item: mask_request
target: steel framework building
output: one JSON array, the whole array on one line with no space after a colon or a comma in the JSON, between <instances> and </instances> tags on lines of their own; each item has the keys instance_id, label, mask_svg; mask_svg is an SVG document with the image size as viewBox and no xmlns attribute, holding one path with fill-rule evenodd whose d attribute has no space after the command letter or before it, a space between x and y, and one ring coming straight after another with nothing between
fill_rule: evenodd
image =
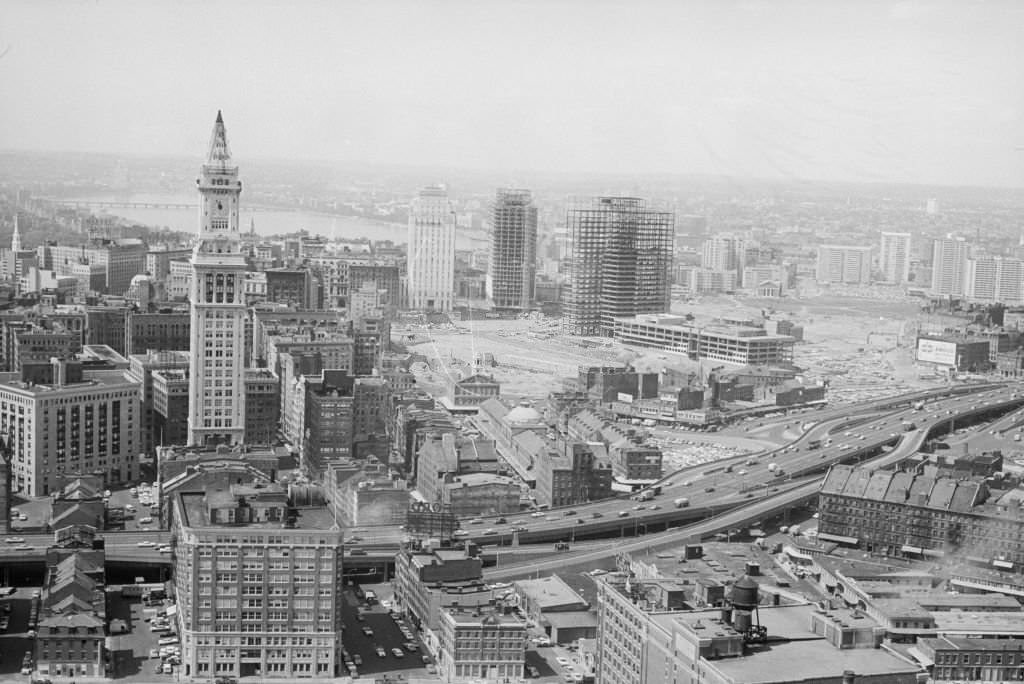
<instances>
[{"instance_id":1,"label":"steel framework building","mask_svg":"<svg viewBox=\"0 0 1024 684\"><path fill-rule=\"evenodd\" d=\"M498 189L492 211L493 241L487 281L488 293L496 309L529 309L534 299L534 284L536 272L537 223L537 208L533 205L530 191L519 189Z\"/></svg>"},{"instance_id":2,"label":"steel framework building","mask_svg":"<svg viewBox=\"0 0 1024 684\"><path fill-rule=\"evenodd\" d=\"M601 197L574 202L567 212L567 224L571 239L568 263L569 287L566 304L569 329L577 335L611 335L614 318L668 311L670 302L670 273L674 234L674 217L673 213L650 210L644 199L624 197Z\"/></svg>"}]
</instances>

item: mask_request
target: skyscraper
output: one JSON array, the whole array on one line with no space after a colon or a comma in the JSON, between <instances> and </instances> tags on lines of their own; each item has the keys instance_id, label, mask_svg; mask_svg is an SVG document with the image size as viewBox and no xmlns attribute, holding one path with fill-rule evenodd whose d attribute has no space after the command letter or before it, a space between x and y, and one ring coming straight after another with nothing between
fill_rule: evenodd
<instances>
[{"instance_id":1,"label":"skyscraper","mask_svg":"<svg viewBox=\"0 0 1024 684\"><path fill-rule=\"evenodd\" d=\"M513 309L529 309L533 301L536 270L537 224L537 208L533 205L530 191L518 189L498 189L492 211L492 225L493 229L492 250L487 279L488 295L496 308Z\"/></svg>"},{"instance_id":2,"label":"skyscraper","mask_svg":"<svg viewBox=\"0 0 1024 684\"><path fill-rule=\"evenodd\" d=\"M670 277L674 232L674 214L648 209L645 199L625 197L601 197L573 203L567 212L567 224L570 235L568 263L569 288L566 300L567 323L574 334L583 335L611 334L613 318L668 311L670 301Z\"/></svg>"},{"instance_id":3,"label":"skyscraper","mask_svg":"<svg viewBox=\"0 0 1024 684\"><path fill-rule=\"evenodd\" d=\"M911 248L911 233L882 232L880 239L879 268L884 281L890 283L904 283L909 280Z\"/></svg>"},{"instance_id":4,"label":"skyscraper","mask_svg":"<svg viewBox=\"0 0 1024 684\"><path fill-rule=\"evenodd\" d=\"M454 266L456 217L444 186L430 186L421 190L410 205L408 231L408 300L410 309L446 311L452 309L454 293Z\"/></svg>"},{"instance_id":5,"label":"skyscraper","mask_svg":"<svg viewBox=\"0 0 1024 684\"><path fill-rule=\"evenodd\" d=\"M239 443L245 440L245 323L246 315L243 280L247 266L241 250L238 201L241 189L237 166L232 163L222 115L218 112L210 143L207 161L202 165L197 184L200 198L198 234L191 261L193 272L189 295L191 303L188 444Z\"/></svg>"},{"instance_id":6,"label":"skyscraper","mask_svg":"<svg viewBox=\"0 0 1024 684\"><path fill-rule=\"evenodd\" d=\"M969 255L969 245L963 237L955 237L951 235L944 238L934 240L933 247L933 255L931 293L935 295L943 295L958 296L964 294L964 289L967 259Z\"/></svg>"}]
</instances>

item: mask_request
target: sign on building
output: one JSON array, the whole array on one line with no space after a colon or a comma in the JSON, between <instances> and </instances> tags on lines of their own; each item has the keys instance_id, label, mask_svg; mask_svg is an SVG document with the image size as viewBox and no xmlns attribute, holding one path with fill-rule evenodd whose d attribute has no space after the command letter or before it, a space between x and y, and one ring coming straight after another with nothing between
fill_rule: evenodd
<instances>
[{"instance_id":1,"label":"sign on building","mask_svg":"<svg viewBox=\"0 0 1024 684\"><path fill-rule=\"evenodd\" d=\"M413 535L429 537L439 537L443 539L451 539L459 524L457 518L452 512L449 504L418 502L412 502L407 512L406 530Z\"/></svg>"},{"instance_id":2,"label":"sign on building","mask_svg":"<svg viewBox=\"0 0 1024 684\"><path fill-rule=\"evenodd\" d=\"M953 367L957 366L957 344L954 342L921 338L918 340L917 357L917 361L926 362Z\"/></svg>"}]
</instances>

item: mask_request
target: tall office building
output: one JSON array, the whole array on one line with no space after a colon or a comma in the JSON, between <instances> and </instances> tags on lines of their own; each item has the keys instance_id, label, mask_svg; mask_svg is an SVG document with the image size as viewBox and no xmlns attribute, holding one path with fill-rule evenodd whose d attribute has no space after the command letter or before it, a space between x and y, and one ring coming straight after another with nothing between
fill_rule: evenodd
<instances>
[{"instance_id":1,"label":"tall office building","mask_svg":"<svg viewBox=\"0 0 1024 684\"><path fill-rule=\"evenodd\" d=\"M569 287L566 300L567 323L573 333L579 335L610 335L615 317L632 316L643 313L659 313L668 311L670 302L670 277L674 232L674 214L649 209L644 199L624 197L600 197L573 203L567 212L567 224L570 235L568 262Z\"/></svg>"},{"instance_id":2,"label":"tall office building","mask_svg":"<svg viewBox=\"0 0 1024 684\"><path fill-rule=\"evenodd\" d=\"M329 510L323 507L306 507L276 483L208 485L204 491L176 491L170 496L172 537L175 541L174 580L178 603L177 627L181 643L181 673L184 678L242 677L285 678L340 676L341 667L343 583L342 572L342 532Z\"/></svg>"},{"instance_id":3,"label":"tall office building","mask_svg":"<svg viewBox=\"0 0 1024 684\"><path fill-rule=\"evenodd\" d=\"M190 290L191 318L188 436L189 444L224 443L241 443L245 436L245 329L246 313L243 281L247 265L241 250L238 201L241 189L237 166L232 163L222 115L218 112L211 139L207 161L202 167L197 183L200 199L198 236L191 262L193 274Z\"/></svg>"},{"instance_id":4,"label":"tall office building","mask_svg":"<svg viewBox=\"0 0 1024 684\"><path fill-rule=\"evenodd\" d=\"M456 216L444 186L430 186L421 190L410 206L408 229L408 302L411 309L446 311L452 309L454 294L454 272Z\"/></svg>"},{"instance_id":5,"label":"tall office building","mask_svg":"<svg viewBox=\"0 0 1024 684\"><path fill-rule=\"evenodd\" d=\"M822 245L818 249L816 281L822 283L866 284L870 282L871 270L871 247L861 246L850 246Z\"/></svg>"},{"instance_id":6,"label":"tall office building","mask_svg":"<svg viewBox=\"0 0 1024 684\"><path fill-rule=\"evenodd\" d=\"M936 295L944 295L957 296L964 294L966 267L970 247L965 238L950 235L945 238L935 239L933 245L932 273L931 294Z\"/></svg>"},{"instance_id":7,"label":"tall office building","mask_svg":"<svg viewBox=\"0 0 1024 684\"><path fill-rule=\"evenodd\" d=\"M882 232L880 239L879 268L884 282L893 283L904 283L909 280L911 248L911 233Z\"/></svg>"},{"instance_id":8,"label":"tall office building","mask_svg":"<svg viewBox=\"0 0 1024 684\"><path fill-rule=\"evenodd\" d=\"M493 231L492 250L487 279L488 295L497 309L529 309L534 299L534 284L536 272L537 226L537 208L533 205L530 191L518 189L498 189L492 211L492 225Z\"/></svg>"}]
</instances>

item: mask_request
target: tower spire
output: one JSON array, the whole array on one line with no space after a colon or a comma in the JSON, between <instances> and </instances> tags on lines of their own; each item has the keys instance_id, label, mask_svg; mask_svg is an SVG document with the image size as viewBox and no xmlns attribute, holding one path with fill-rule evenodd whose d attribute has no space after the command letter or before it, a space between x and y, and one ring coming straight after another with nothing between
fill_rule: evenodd
<instances>
[{"instance_id":1,"label":"tower spire","mask_svg":"<svg viewBox=\"0 0 1024 684\"><path fill-rule=\"evenodd\" d=\"M12 252L17 252L22 250L21 238L19 228L19 220L18 213L15 211L14 218L14 229L12 237L11 246Z\"/></svg>"},{"instance_id":2,"label":"tower spire","mask_svg":"<svg viewBox=\"0 0 1024 684\"><path fill-rule=\"evenodd\" d=\"M215 163L226 164L231 161L231 155L227 140L225 127L221 111L219 109L217 116L212 132L207 161L211 164Z\"/></svg>"}]
</instances>

